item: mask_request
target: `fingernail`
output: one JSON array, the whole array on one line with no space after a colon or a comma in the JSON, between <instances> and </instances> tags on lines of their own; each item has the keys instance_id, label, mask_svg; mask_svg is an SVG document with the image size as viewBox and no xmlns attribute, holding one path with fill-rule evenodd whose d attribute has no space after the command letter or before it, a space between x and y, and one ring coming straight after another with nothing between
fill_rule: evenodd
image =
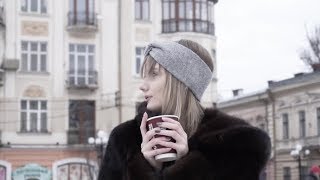
<instances>
[{"instance_id":1,"label":"fingernail","mask_svg":"<svg viewBox=\"0 0 320 180\"><path fill-rule=\"evenodd\" d=\"M163 125L162 124L162 122L157 122L156 124L159 126Z\"/></svg>"},{"instance_id":2,"label":"fingernail","mask_svg":"<svg viewBox=\"0 0 320 180\"><path fill-rule=\"evenodd\" d=\"M161 130L160 129L156 129L155 132L156 133L160 133Z\"/></svg>"}]
</instances>

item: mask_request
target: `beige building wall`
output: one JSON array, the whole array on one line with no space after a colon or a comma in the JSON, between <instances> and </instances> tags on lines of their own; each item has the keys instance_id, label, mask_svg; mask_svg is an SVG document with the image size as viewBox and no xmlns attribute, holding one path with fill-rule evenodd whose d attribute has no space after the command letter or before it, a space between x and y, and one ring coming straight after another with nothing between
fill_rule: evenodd
<instances>
[{"instance_id":1,"label":"beige building wall","mask_svg":"<svg viewBox=\"0 0 320 180\"><path fill-rule=\"evenodd\" d=\"M294 150L297 144L302 145L301 158L301 166L302 176L306 175L312 165L320 165L320 153L319 149L320 145L320 112L317 113L317 109L320 111L320 77L319 71L308 73L296 74L295 77L276 82L270 81L268 89L260 92L249 94L245 94L223 101L218 104L218 108L232 115L243 118L253 125L260 127L256 117L263 117L263 121L267 124L266 129L269 134L272 141L272 151L271 158L267 166L267 179L274 179L281 180L285 178L284 169L289 168L291 179L299 180L299 165L297 157L290 156L291 151ZM300 122L299 115L299 111L305 111L305 137L300 137L300 128L303 127ZM284 138L284 131L283 114L288 114L288 138ZM310 152L308 155L304 153L306 149Z\"/></svg>"},{"instance_id":2,"label":"beige building wall","mask_svg":"<svg viewBox=\"0 0 320 180\"><path fill-rule=\"evenodd\" d=\"M121 11L122 16L121 25L121 96L121 120L122 122L133 118L136 111L136 103L142 102L144 98L138 87L141 83L141 78L134 73L135 59L135 47L145 47L149 42L156 41L165 41L163 40L176 41L182 39L189 39L197 42L204 46L213 57L214 69L214 75L211 82L203 96L202 104L207 107L213 107L213 103L217 102L217 64L213 50L216 50L216 36L200 33L186 32L162 33L161 25L162 21L162 1L150 1L150 20L146 21L135 20L134 18L126 18L129 17L134 17L134 0L129 1L122 1L123 8ZM214 6L211 10L212 12L212 19L214 19Z\"/></svg>"},{"instance_id":3,"label":"beige building wall","mask_svg":"<svg viewBox=\"0 0 320 180\"><path fill-rule=\"evenodd\" d=\"M217 64L214 53L216 49L216 37L212 34L188 32L162 33L162 1L156 1L150 0L150 17L148 21L135 20L135 0L94 0L94 25L72 25L68 19L70 6L69 1L56 0L56 1L46 0L47 13L42 13L23 12L21 8L25 0L0 0L0 11L3 13L5 27L0 26L0 141L0 149L11 155L0 158L12 172L18 167L23 166L26 162L31 163L39 160L23 155L24 162L14 159L14 153L23 150L30 152L34 150L46 154L50 154L50 161L37 162L50 169L50 164L56 160L62 161L70 156L69 152L75 150L79 152L71 157L81 159L85 158L83 154L88 150L87 143L72 145L68 142L70 134L70 119L69 108L71 100L86 101L94 101L94 131L103 130L110 133L112 129L120 123L133 118L136 110L136 104L144 100L138 87L142 79L134 73L136 47L144 47L151 41L190 39L202 44L213 57L215 69L212 81L204 95L202 102L205 106L212 107L217 98ZM70 81L68 72L71 66L70 57L70 44L79 44L94 45L94 69L97 73L97 83L92 86L76 88L69 85ZM21 100L42 100L47 102L47 132L21 132ZM46 58L46 72L38 72L22 71L22 41L47 42ZM62 157L61 153L58 159L54 157L57 151L66 152ZM214 6L211 10L212 20L214 11ZM53 151L46 151L46 147L50 147ZM5 11L1 10L2 4ZM1 86L1 77L3 82Z\"/></svg>"}]
</instances>

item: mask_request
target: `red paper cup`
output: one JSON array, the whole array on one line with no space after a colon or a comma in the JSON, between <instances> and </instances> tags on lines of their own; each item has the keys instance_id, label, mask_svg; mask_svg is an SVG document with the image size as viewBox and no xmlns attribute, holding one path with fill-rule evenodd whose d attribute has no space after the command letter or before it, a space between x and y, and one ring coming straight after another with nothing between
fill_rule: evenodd
<instances>
[{"instance_id":1,"label":"red paper cup","mask_svg":"<svg viewBox=\"0 0 320 180\"><path fill-rule=\"evenodd\" d=\"M153 129L159 126L156 124L159 122L163 122L162 118L165 117L173 119L178 121L179 119L179 117L174 115L161 115L159 116L155 116L147 119L147 123L146 123L148 131ZM176 150L172 149L169 152L155 156L155 159L158 161L164 162L176 160L177 158L177 154ZM152 148L154 149L165 148L164 146L160 145L156 145ZM163 135L160 135L156 134L154 137L154 138L166 136ZM174 139L171 138L170 142L175 142Z\"/></svg>"}]
</instances>

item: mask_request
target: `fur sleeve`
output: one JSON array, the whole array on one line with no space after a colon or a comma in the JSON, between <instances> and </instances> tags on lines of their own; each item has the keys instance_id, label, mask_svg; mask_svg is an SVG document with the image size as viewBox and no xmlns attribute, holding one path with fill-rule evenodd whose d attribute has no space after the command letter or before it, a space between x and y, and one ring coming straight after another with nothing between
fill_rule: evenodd
<instances>
[{"instance_id":1,"label":"fur sleeve","mask_svg":"<svg viewBox=\"0 0 320 180\"><path fill-rule=\"evenodd\" d=\"M124 161L123 156L124 158L123 152L124 154L123 149L120 148L117 144L118 138L119 140L117 133L113 130L110 136L103 160L99 171L98 180L104 180L108 179L113 180L121 180L122 178L122 174L124 171Z\"/></svg>"},{"instance_id":2,"label":"fur sleeve","mask_svg":"<svg viewBox=\"0 0 320 180\"><path fill-rule=\"evenodd\" d=\"M213 136L208 136L203 141L205 144L200 145L201 152L206 156L213 166L214 173L215 179L219 180L226 179L249 180L258 180L262 169L264 168L269 158L271 150L271 142L269 136L263 131L257 128L250 126L241 126L239 127L234 127L218 133Z\"/></svg>"},{"instance_id":3,"label":"fur sleeve","mask_svg":"<svg viewBox=\"0 0 320 180\"><path fill-rule=\"evenodd\" d=\"M256 128L249 126L243 127L236 127L208 135L199 141L198 147L191 149L187 155L179 160L173 165L164 170L165 177L169 180L178 179L193 180L198 179L231 180L258 180L261 170L265 166L270 154L270 150L271 146L269 136L264 132Z\"/></svg>"}]
</instances>

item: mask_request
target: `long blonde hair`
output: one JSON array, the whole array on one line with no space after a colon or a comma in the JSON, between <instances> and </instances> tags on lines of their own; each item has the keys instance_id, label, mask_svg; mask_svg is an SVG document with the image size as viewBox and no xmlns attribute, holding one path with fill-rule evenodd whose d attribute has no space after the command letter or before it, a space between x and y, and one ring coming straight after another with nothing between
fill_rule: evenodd
<instances>
[{"instance_id":1,"label":"long blonde hair","mask_svg":"<svg viewBox=\"0 0 320 180\"><path fill-rule=\"evenodd\" d=\"M164 69L166 76L166 82L163 94L164 99L161 110L161 114L167 114L176 115L180 117L179 121L189 138L195 133L202 118L204 114L204 109L189 88L175 77L159 64L160 68ZM177 42L190 49L194 52L207 64L211 71L213 71L213 62L211 57L207 50L199 44L195 42L190 40L183 39ZM157 63L150 55L145 57L144 63L142 67L141 73L142 77L144 73L152 73Z\"/></svg>"},{"instance_id":2,"label":"long blonde hair","mask_svg":"<svg viewBox=\"0 0 320 180\"><path fill-rule=\"evenodd\" d=\"M161 113L164 114L176 115L180 117L179 121L183 128L186 132L189 137L194 134L203 115L203 109L199 101L195 97L191 91L181 82L173 76L165 69L160 65L159 66L163 69L165 73L166 79L163 95L163 102L161 110ZM141 74L148 73L152 73L155 67L158 63L150 56L146 56L141 73Z\"/></svg>"}]
</instances>

